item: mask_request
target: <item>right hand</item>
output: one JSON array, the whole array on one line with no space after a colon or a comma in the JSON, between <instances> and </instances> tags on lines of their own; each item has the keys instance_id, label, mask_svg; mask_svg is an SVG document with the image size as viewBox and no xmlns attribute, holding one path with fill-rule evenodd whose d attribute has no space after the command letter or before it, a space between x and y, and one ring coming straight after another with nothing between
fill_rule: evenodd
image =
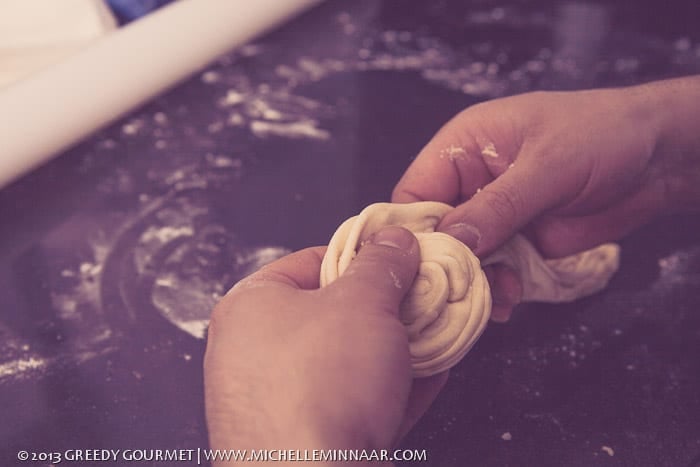
<instances>
[{"instance_id":1,"label":"right hand","mask_svg":"<svg viewBox=\"0 0 700 467\"><path fill-rule=\"evenodd\" d=\"M646 87L633 88L569 92L537 92L495 100L470 107L448 122L424 148L395 187L392 198L393 202L440 201L458 206L438 225L438 230L451 234L469 246L483 259L521 229L545 257L559 257L577 253L608 241L618 240L670 206L668 162L658 150L664 122ZM502 267L488 271L494 295L494 320L507 320L513 307L520 301L520 281L513 271Z\"/></svg>"},{"instance_id":2,"label":"right hand","mask_svg":"<svg viewBox=\"0 0 700 467\"><path fill-rule=\"evenodd\" d=\"M324 252L323 248L306 249L279 259L239 282L217 305L210 320L204 368L207 421L211 444L214 449L280 449L391 449L425 412L447 380L447 372L427 378L413 379L406 331L398 316L399 306L415 276L419 261L419 244L408 230L388 226L367 239L344 274L327 287L319 288L320 267Z\"/></svg>"}]
</instances>

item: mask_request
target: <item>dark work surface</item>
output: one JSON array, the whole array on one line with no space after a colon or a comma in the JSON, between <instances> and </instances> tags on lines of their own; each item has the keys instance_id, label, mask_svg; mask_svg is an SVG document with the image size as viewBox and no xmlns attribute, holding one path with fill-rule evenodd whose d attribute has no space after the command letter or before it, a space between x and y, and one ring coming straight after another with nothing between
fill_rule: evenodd
<instances>
[{"instance_id":1,"label":"dark work surface","mask_svg":"<svg viewBox=\"0 0 700 467\"><path fill-rule=\"evenodd\" d=\"M42 451L94 448L206 448L202 383L203 333L210 307L238 278L290 250L327 242L338 223L372 202L387 200L395 182L422 145L451 115L476 102L530 90L618 86L700 71L700 5L696 1L664 2L429 1L383 1L329 2L235 53L0 192L0 465L15 465L17 450ZM427 450L430 466L700 466L700 220L696 215L659 220L623 241L622 268L605 292L569 305L527 305L508 325L491 325L473 351L453 371L448 386L401 447Z\"/></svg>"}]
</instances>

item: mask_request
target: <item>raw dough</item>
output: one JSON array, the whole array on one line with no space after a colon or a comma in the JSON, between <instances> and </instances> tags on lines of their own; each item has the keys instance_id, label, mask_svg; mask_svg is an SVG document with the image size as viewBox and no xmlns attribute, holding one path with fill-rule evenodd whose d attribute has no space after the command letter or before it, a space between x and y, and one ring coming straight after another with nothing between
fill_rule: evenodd
<instances>
[{"instance_id":1,"label":"raw dough","mask_svg":"<svg viewBox=\"0 0 700 467\"><path fill-rule=\"evenodd\" d=\"M371 235L386 225L400 225L415 233L421 250L421 261L418 274L400 309L400 318L407 328L414 376L423 377L444 371L458 363L480 337L488 322L491 310L491 296L489 287L480 262L468 247L451 236L434 231L436 226L452 207L438 202L421 202L406 204L379 203L368 206L360 214L345 221L332 236L322 263L320 282L322 287L334 281L346 270L361 245ZM594 293L605 287L619 265L619 247L614 244L605 244L579 254L555 260L544 260L527 239L517 235L483 262L483 266L498 263L507 265L519 272L523 288L523 301L566 302Z\"/></svg>"}]
</instances>

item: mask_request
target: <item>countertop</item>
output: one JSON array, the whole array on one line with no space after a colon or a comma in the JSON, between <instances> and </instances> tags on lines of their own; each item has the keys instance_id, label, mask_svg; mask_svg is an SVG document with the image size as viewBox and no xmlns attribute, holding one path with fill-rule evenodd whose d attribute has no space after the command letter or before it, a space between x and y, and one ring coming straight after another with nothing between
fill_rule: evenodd
<instances>
[{"instance_id":1,"label":"countertop","mask_svg":"<svg viewBox=\"0 0 700 467\"><path fill-rule=\"evenodd\" d=\"M371 202L386 201L399 176L435 131L458 111L480 101L532 90L620 86L700 72L700 4L694 1L664 2L442 1L329 1L219 61L0 192L0 357L0 465L15 465L18 450L44 452L101 448L192 449L207 447L201 367L207 318L213 304L234 282L265 263L298 248L326 243L339 223ZM507 324L491 324L477 345L453 371L447 387L400 448L426 450L429 466L696 466L700 458L700 217L688 215L663 217L623 240L621 269L604 292L569 305L528 304Z\"/></svg>"}]
</instances>

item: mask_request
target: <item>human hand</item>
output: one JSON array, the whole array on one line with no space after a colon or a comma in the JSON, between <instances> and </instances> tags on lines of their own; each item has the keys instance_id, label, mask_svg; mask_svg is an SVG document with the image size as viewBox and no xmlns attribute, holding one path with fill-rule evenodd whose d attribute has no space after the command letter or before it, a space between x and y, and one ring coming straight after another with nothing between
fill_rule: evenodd
<instances>
[{"instance_id":1,"label":"human hand","mask_svg":"<svg viewBox=\"0 0 700 467\"><path fill-rule=\"evenodd\" d=\"M205 394L207 419L211 444L214 449L353 449L389 449L405 434L427 408L445 383L448 373L413 381L406 332L398 317L398 308L416 273L419 261L418 243L411 233L399 227L388 227L375 234L361 249L344 275L326 287L318 290L322 248L307 249L278 260L238 283L215 308L209 327L205 366Z\"/></svg>"},{"instance_id":2,"label":"human hand","mask_svg":"<svg viewBox=\"0 0 700 467\"><path fill-rule=\"evenodd\" d=\"M444 126L420 153L394 189L392 202L409 202L429 200L446 202L458 206L438 225L438 230L451 234L468 245L482 258L491 253L515 233L522 230L546 257L559 257L579 252L607 241L619 239L673 204L669 189L668 156L658 149L669 120L658 109L660 103L649 88L641 87L572 92L537 92L486 102L468 108ZM492 317L496 320L507 320L514 305L519 302L522 291L519 280L514 271L501 267L486 272L492 285L494 306Z\"/></svg>"}]
</instances>

